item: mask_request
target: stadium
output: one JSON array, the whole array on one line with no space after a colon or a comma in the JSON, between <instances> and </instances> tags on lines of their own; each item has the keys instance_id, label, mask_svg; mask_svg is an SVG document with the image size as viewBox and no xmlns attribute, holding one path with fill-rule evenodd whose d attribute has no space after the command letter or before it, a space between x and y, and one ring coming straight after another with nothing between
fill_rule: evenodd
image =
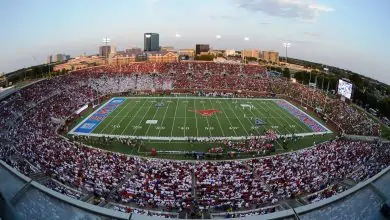
<instances>
[{"instance_id":1,"label":"stadium","mask_svg":"<svg viewBox=\"0 0 390 220\"><path fill-rule=\"evenodd\" d=\"M184 61L162 63L138 62L121 65L114 64L85 68L31 83L2 97L0 111L1 130L0 175L3 179L0 188L8 209L13 211L16 219L134 219L169 218L327 219L335 215L340 219L381 219L380 210L390 189L386 183L389 177L390 154L389 141L380 138L381 126L366 113L355 108L347 101L351 86L346 80L336 95L273 75L263 65Z\"/></svg>"}]
</instances>

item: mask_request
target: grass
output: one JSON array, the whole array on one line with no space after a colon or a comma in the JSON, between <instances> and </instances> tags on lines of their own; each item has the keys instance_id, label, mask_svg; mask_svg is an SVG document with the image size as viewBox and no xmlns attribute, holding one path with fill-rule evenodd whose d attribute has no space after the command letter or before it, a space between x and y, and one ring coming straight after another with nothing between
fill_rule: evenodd
<instances>
[{"instance_id":1,"label":"grass","mask_svg":"<svg viewBox=\"0 0 390 220\"><path fill-rule=\"evenodd\" d=\"M269 129L275 130L278 134L305 133L312 132L312 130L288 112L277 105L273 100L261 99L212 99L183 97L179 98L175 97L133 97L126 100L112 112L94 129L92 133L104 135L118 135L163 137L228 137L257 135L262 134ZM104 142L100 137L89 137L84 143L107 150L127 154L145 156L150 156L153 147L159 152L156 157L171 159L192 159L185 156L182 152L208 152L209 148L223 146L224 153L206 159L232 159L227 153L232 151L217 142L199 142L152 140L139 141L135 148L122 143L114 138ZM295 141L288 141L285 145L280 141L275 144L276 151L267 153L266 155L282 153L297 150L311 146L315 143L319 143L334 138L334 134L307 136ZM69 128L80 126L81 122L92 115L93 109L88 109L81 117L73 122ZM237 153L235 158L247 158L261 156L253 153ZM258 128L254 126L256 117L266 123ZM198 110L215 110L208 116L201 115ZM242 104L253 105L254 109L242 108ZM146 124L146 120L157 120L157 124ZM164 107L156 107L156 103L164 102ZM167 151L180 151L172 154Z\"/></svg>"},{"instance_id":2,"label":"grass","mask_svg":"<svg viewBox=\"0 0 390 220\"><path fill-rule=\"evenodd\" d=\"M107 141L109 142L102 141L96 137L91 137L81 142L89 145L106 150L125 154L150 157L152 148L154 148L158 151L177 151L202 152L207 153L210 148L221 146L224 148L224 152L218 156L207 158L210 159L233 159L227 154L232 150L219 143L206 143L198 142L194 143L174 141L174 142L147 141L140 143L135 147L123 144L115 140ZM236 152L234 159L240 159L272 155L295 151L313 146L314 144L318 144L333 139L336 134L327 134L325 135L319 135L303 137L295 141L287 141L287 145L283 146L282 140L275 144L276 148L276 152L270 152L264 155L260 155L255 153L240 153ZM175 159L194 159L191 157L187 157L183 154L177 153L172 154L158 153L154 158Z\"/></svg>"},{"instance_id":3,"label":"grass","mask_svg":"<svg viewBox=\"0 0 390 220\"><path fill-rule=\"evenodd\" d=\"M264 134L266 130L270 129L274 130L279 134L304 133L312 132L312 130L292 115L280 107L272 100L254 100L240 99L236 100L218 99L201 99L173 98L163 99L158 97L150 98L141 98L129 98L117 108L102 121L93 131L94 134L109 135L143 136L154 137L238 137ZM261 119L266 125L255 127L255 119ZM242 108L241 105L251 105L255 107L251 110L248 108ZM156 103L164 102L164 107L156 107ZM156 124L147 124L147 120L156 120ZM208 111L212 111L209 116L201 115L202 110L204 115Z\"/></svg>"}]
</instances>

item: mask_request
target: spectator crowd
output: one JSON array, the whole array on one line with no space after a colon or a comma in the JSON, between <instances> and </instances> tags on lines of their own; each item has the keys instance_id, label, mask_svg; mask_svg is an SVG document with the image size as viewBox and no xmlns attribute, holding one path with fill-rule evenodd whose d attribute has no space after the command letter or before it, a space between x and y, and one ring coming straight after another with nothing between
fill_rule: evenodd
<instances>
[{"instance_id":1,"label":"spectator crowd","mask_svg":"<svg viewBox=\"0 0 390 220\"><path fill-rule=\"evenodd\" d=\"M312 148L286 154L247 160L211 162L189 162L140 158L92 148L57 135L57 129L67 122L67 117L82 106L93 101L98 96L141 90L168 91L179 88L195 90L208 90L251 91L281 94L296 100L308 103L312 106L323 106L326 115L338 124L344 133L364 135L379 135L379 126L365 115L340 100L328 98L323 92L311 89L299 84L292 84L280 79L270 78L263 67L255 65L244 65L213 63L182 62L184 63L142 63L123 66L106 66L76 71L69 74L38 82L11 95L0 103L0 139L2 144L0 148L0 158L26 175L41 172L55 180L47 183L46 186L77 199L81 198L80 192L87 193L106 199L112 199L118 203L145 209L161 209L165 211L182 211L192 209L194 205L204 209L217 211L234 210L246 210L275 205L278 201L316 192L330 188L318 197L328 197L329 192L338 191L333 185L335 181L346 178L359 182L372 177L390 164L390 144L372 143L358 141L336 140L320 144ZM235 149L242 151L261 151L272 147L271 142L275 140L277 134L268 130L266 139L253 138L238 145L234 143L225 143Z\"/></svg>"}]
</instances>

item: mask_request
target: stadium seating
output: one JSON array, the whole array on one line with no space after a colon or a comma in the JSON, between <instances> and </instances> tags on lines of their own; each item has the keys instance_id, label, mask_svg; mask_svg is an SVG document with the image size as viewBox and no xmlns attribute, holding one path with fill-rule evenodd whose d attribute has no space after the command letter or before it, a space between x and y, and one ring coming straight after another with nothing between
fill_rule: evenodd
<instances>
[{"instance_id":1,"label":"stadium seating","mask_svg":"<svg viewBox=\"0 0 390 220\"><path fill-rule=\"evenodd\" d=\"M358 182L370 178L390 164L390 144L370 143L358 141L337 140L317 145L312 148L282 155L241 161L203 162L189 162L149 159L134 157L87 147L77 142L70 141L57 134L58 120L66 123L66 119L77 109L99 96L139 90L172 91L176 89L203 90L215 90L222 96L227 91L247 91L268 94L276 93L310 105L313 109L320 105L325 111L325 115L339 126L342 132L349 134L373 136L379 136L379 125L365 115L340 100L328 97L324 92L312 89L300 84L294 84L279 78L269 77L264 67L255 65L245 65L205 62L184 62L180 63L139 63L122 66L105 66L81 70L31 85L8 97L0 103L0 139L2 143L0 150L0 158L26 175L42 172L56 180L47 183L46 186L76 199L82 198L81 192L88 193L126 205L143 209L159 209L177 212L193 209L194 201L201 208L213 211L244 210L276 205L278 201L304 194L319 192L311 197L312 202L344 190L340 188L334 188L335 181L345 178L349 178ZM269 148L268 142L254 138L240 144L230 143L232 147L240 151L256 150L261 151ZM276 135L270 130L267 137L272 140ZM62 187L60 183L72 188L72 190ZM329 190L323 191L329 186Z\"/></svg>"}]
</instances>

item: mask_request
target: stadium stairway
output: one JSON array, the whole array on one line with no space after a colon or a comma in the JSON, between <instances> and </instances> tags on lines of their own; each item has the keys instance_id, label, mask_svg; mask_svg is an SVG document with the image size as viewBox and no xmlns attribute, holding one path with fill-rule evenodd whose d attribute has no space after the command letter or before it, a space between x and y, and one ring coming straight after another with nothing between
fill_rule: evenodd
<instances>
[{"instance_id":1,"label":"stadium stairway","mask_svg":"<svg viewBox=\"0 0 390 220\"><path fill-rule=\"evenodd\" d=\"M50 179L50 177L49 177L43 172L35 172L37 173L32 173L30 176L30 178L37 182L38 182L42 184L46 181Z\"/></svg>"},{"instance_id":2,"label":"stadium stairway","mask_svg":"<svg viewBox=\"0 0 390 220\"><path fill-rule=\"evenodd\" d=\"M369 186L372 191L379 197L380 197L383 203L386 203L388 201L388 197L381 191L371 183L370 182Z\"/></svg>"},{"instance_id":3,"label":"stadium stairway","mask_svg":"<svg viewBox=\"0 0 390 220\"><path fill-rule=\"evenodd\" d=\"M81 189L81 194L82 196L80 198L81 201L89 203L87 202L93 197L93 193L89 192L85 189Z\"/></svg>"},{"instance_id":4,"label":"stadium stairway","mask_svg":"<svg viewBox=\"0 0 390 220\"><path fill-rule=\"evenodd\" d=\"M110 191L106 197L106 198L113 199L113 196L116 191L124 184L125 184L127 180L137 172L138 172L139 167L137 166L134 170L130 172L125 174L125 178L118 183L116 187L115 187Z\"/></svg>"},{"instance_id":5,"label":"stadium stairway","mask_svg":"<svg viewBox=\"0 0 390 220\"><path fill-rule=\"evenodd\" d=\"M195 170L193 169L191 173L192 179L192 187L191 191L192 197L196 200L197 200L196 189L196 183Z\"/></svg>"},{"instance_id":6,"label":"stadium stairway","mask_svg":"<svg viewBox=\"0 0 390 220\"><path fill-rule=\"evenodd\" d=\"M356 182L352 180L348 179L344 179L344 180L339 182L339 184L340 184L347 188L348 189L349 189L355 186L356 184Z\"/></svg>"},{"instance_id":7,"label":"stadium stairway","mask_svg":"<svg viewBox=\"0 0 390 220\"><path fill-rule=\"evenodd\" d=\"M31 185L32 179L30 179L30 181L25 184L24 185L14 196L10 201L11 204L16 204L16 202L18 202L21 197L26 193Z\"/></svg>"}]
</instances>

